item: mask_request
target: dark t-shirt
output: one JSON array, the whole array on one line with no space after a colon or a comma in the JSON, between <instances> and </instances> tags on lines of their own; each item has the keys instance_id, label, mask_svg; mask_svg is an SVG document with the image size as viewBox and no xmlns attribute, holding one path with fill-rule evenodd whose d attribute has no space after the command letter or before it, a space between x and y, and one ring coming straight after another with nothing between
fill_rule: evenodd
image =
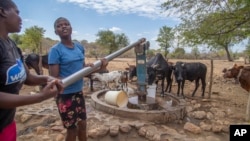
<instances>
[{"instance_id":1,"label":"dark t-shirt","mask_svg":"<svg viewBox=\"0 0 250 141\"><path fill-rule=\"evenodd\" d=\"M23 58L20 50L13 41L9 39L7 40L0 39L0 91L12 94L18 94L26 77L26 72L23 63ZM0 131L14 120L15 112L15 108L11 109L8 109L0 108Z\"/></svg>"}]
</instances>

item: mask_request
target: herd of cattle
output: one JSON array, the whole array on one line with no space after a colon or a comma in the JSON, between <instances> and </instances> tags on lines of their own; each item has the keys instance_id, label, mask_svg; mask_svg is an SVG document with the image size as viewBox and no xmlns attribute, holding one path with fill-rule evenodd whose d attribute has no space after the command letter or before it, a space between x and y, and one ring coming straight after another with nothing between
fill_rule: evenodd
<instances>
[{"instance_id":1,"label":"herd of cattle","mask_svg":"<svg viewBox=\"0 0 250 141\"><path fill-rule=\"evenodd\" d=\"M185 81L187 80L191 81L195 81L195 87L192 96L194 96L196 92L199 87L200 81L201 80L202 87L202 92L201 96L204 97L205 90L206 86L206 80L207 68L205 64L198 62L194 62L190 63L177 61L175 64L166 60L159 52L155 56L148 60L146 64L147 72L147 81L148 85L152 85L155 82L158 88L158 81L161 81L161 96L163 96L166 92L170 93L171 91L173 80L173 76L175 76L175 80L178 84L177 95L182 94L180 95L184 96L184 89ZM132 80L137 74L135 65L128 65L129 67L124 71L114 71L110 72L106 69L86 76L90 79L90 87L93 92L93 81L96 79L102 82L102 83L105 88L109 88L109 82L115 82L116 87L120 86L123 89L127 87L128 80ZM239 81L242 87L249 92L250 90L250 79L245 79L250 77L250 67L238 66L236 64L230 69L224 69L223 72L225 78L233 78L237 81ZM39 55L33 53L25 56L25 61L28 67L34 69L38 75L40 74L39 69ZM48 70L48 55L42 55L42 66ZM164 84L165 80L166 80L167 85Z\"/></svg>"},{"instance_id":2,"label":"herd of cattle","mask_svg":"<svg viewBox=\"0 0 250 141\"><path fill-rule=\"evenodd\" d=\"M204 97L204 95L206 84L206 77L207 69L206 65L203 64L199 62L188 63L179 61L175 63L175 65L171 62L166 61L162 55L163 54L157 53L155 56L148 60L146 65L147 71L148 80L147 81L149 85L150 85L155 82L157 86L159 80L161 80L161 96L164 96L165 92L171 93L171 89L173 80L173 74L175 77L175 79L178 85L177 93L178 97L181 90L181 95L184 96L184 91L183 93L184 88L185 80L194 81L195 79L195 88L192 94L192 96L194 96L199 86L199 82L201 79L202 87L202 97ZM135 75L136 77L136 66L132 65L129 65L129 68L126 69L129 70L129 79L132 79ZM165 79L167 83L165 90L164 89L164 83Z\"/></svg>"}]
</instances>

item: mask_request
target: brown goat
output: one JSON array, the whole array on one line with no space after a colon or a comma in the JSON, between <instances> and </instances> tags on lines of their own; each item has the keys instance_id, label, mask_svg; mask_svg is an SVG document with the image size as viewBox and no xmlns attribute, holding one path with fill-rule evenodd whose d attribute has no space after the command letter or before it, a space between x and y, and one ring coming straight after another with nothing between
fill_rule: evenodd
<instances>
[{"instance_id":1,"label":"brown goat","mask_svg":"<svg viewBox=\"0 0 250 141\"><path fill-rule=\"evenodd\" d=\"M125 87L127 91L128 87L127 85L128 81L128 72L126 71L122 71L121 74L121 79L120 77L121 84L121 88L123 91Z\"/></svg>"}]
</instances>

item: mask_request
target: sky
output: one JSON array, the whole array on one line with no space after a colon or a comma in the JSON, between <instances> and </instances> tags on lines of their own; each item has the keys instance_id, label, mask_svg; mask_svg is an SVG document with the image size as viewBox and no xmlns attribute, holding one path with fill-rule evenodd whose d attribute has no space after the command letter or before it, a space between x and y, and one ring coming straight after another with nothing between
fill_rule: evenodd
<instances>
[{"instance_id":1,"label":"sky","mask_svg":"<svg viewBox=\"0 0 250 141\"><path fill-rule=\"evenodd\" d=\"M20 33L24 33L25 29L37 25L35 26L41 27L46 30L44 36L55 40L59 40L59 37L55 35L53 26L55 20L59 17L64 17L68 19L71 23L73 30L72 39L82 40L86 40L89 42L93 42L96 40L98 31L105 30L110 30L117 34L124 33L128 38L131 44L135 42L142 38L146 38L150 43L150 49L157 49L160 47L156 41L160 28L164 26L174 27L180 22L177 17L171 16L167 16L168 14L159 6L167 0L13 0L17 6L20 11L20 15L22 19L22 29Z\"/></svg>"}]
</instances>

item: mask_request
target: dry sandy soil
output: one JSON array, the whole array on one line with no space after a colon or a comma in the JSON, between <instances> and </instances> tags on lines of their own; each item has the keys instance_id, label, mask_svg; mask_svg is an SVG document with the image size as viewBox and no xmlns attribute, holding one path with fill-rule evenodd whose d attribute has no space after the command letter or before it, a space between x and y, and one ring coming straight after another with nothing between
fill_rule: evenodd
<instances>
[{"instance_id":1,"label":"dry sandy soil","mask_svg":"<svg viewBox=\"0 0 250 141\"><path fill-rule=\"evenodd\" d=\"M239 123L243 123L246 110L246 106L248 97L248 93L239 86L239 84L235 84L233 80L225 80L222 76L222 69L231 67L235 63L244 65L243 62L238 61L233 62L229 62L225 60L214 60L213 82L212 89L211 100L215 102L217 107L223 110L230 110L234 114L233 118L225 117L225 120L229 121L231 125L232 124ZM35 127L45 125L59 120L59 125L60 122L56 108L53 100L51 99L41 103L27 106L19 107L17 110L17 121L21 117L21 113L32 114L33 118L23 123L18 121L17 123L19 134L19 140L21 140L20 136L28 133L35 132ZM135 64L135 59L130 59L118 58L109 62L108 68L111 72L111 70L123 70L127 67L127 63L131 64ZM201 62L207 65L208 70L207 75L207 84L210 80L211 64L210 60L175 60L169 59L169 61L174 62L178 61L191 62ZM187 82L185 86L184 91L185 95L190 96L194 88L194 83ZM31 91L34 91L34 87L24 86L21 91L21 95L25 95L30 94ZM195 99L201 99L201 89L200 86L195 95ZM228 140L229 133L226 133L221 140L224 141ZM172 92L175 95L177 86L173 83ZM88 88L86 86L84 89L86 95L91 95ZM209 85L207 85L206 89L205 97L208 98ZM50 120L45 120L46 118L40 116L49 116L55 117ZM96 61L93 59L87 59L87 63ZM94 108L89 107L89 112L94 111ZM171 127L176 125L172 124L168 124ZM44 73L47 74L47 70L44 70ZM138 138L137 140L142 140L144 139ZM88 117L92 116L91 112ZM37 111L38 108L41 111ZM54 137L56 135L50 135ZM89 140L94 140L93 138Z\"/></svg>"}]
</instances>

